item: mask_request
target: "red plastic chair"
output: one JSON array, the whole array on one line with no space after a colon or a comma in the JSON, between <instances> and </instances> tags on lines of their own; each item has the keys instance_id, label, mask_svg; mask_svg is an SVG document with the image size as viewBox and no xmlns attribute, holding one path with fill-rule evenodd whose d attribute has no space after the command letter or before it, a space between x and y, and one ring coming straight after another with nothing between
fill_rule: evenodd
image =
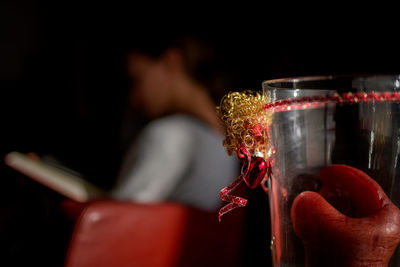
<instances>
[{"instance_id":1,"label":"red plastic chair","mask_svg":"<svg viewBox=\"0 0 400 267\"><path fill-rule=\"evenodd\" d=\"M243 229L244 210L237 210L224 217L222 223L218 222L216 212L207 212L173 203L153 204L139 204L104 200L91 202L84 206L80 205L69 205L69 210L74 214L79 214L70 243L65 263L65 267L110 266L170 267L175 266L238 266L241 259L240 247Z\"/></svg>"}]
</instances>

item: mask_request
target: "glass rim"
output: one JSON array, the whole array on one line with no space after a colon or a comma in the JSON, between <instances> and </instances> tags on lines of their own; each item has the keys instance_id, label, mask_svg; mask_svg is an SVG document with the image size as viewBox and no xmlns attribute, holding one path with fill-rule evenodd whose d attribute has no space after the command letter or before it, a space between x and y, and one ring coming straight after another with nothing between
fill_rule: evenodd
<instances>
[{"instance_id":1,"label":"glass rim","mask_svg":"<svg viewBox=\"0 0 400 267\"><path fill-rule=\"evenodd\" d=\"M382 74L376 73L378 74L344 74L322 75L298 76L266 80L262 81L262 87L265 89L284 89L288 90L292 89L296 89L295 85L299 83L306 82L318 82L331 81L341 79L367 78L396 78L400 80L400 74ZM291 84L293 86L287 86Z\"/></svg>"}]
</instances>

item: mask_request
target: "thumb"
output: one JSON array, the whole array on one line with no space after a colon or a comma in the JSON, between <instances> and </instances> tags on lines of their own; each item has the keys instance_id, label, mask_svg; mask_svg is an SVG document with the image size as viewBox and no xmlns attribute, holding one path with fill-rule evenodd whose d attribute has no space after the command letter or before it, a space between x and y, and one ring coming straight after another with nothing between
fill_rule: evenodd
<instances>
[{"instance_id":1,"label":"thumb","mask_svg":"<svg viewBox=\"0 0 400 267\"><path fill-rule=\"evenodd\" d=\"M305 249L307 265L336 266L386 266L394 252L400 239L400 212L396 206L392 204L380 186L367 175L359 170L343 165L334 165L323 170L320 175L323 185L319 193L307 191L298 195L294 201L291 210L291 215L294 232L302 239ZM339 203L340 208L352 206L353 217L347 216L333 206ZM345 189L347 193L335 195L334 192L341 192ZM344 202L350 202L350 204L343 205ZM350 209L344 209L347 213ZM344 196L346 201L341 200ZM369 201L368 206L364 203Z\"/></svg>"}]
</instances>

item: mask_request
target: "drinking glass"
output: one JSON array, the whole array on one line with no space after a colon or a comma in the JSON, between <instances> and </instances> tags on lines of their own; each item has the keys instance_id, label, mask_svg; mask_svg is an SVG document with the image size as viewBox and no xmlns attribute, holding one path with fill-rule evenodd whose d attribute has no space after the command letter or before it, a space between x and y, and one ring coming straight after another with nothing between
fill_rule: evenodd
<instances>
[{"instance_id":1,"label":"drinking glass","mask_svg":"<svg viewBox=\"0 0 400 267\"><path fill-rule=\"evenodd\" d=\"M267 127L273 153L269 159L271 168L268 178L268 188L271 216L271 247L274 266L400 266L400 254L397 248L400 238L400 164L399 160L400 146L400 75L343 75L290 78L271 80L263 82L263 93L270 99L265 109L272 114L272 123Z\"/></svg>"}]
</instances>

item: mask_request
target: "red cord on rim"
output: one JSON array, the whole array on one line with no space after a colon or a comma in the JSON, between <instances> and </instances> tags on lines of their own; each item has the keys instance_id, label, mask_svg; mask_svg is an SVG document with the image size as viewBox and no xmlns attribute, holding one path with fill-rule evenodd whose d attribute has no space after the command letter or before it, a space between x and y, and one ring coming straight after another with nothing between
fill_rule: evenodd
<instances>
[{"instance_id":1,"label":"red cord on rim","mask_svg":"<svg viewBox=\"0 0 400 267\"><path fill-rule=\"evenodd\" d=\"M381 102L400 102L400 92L359 92L353 93L349 92L347 93L326 95L324 96L309 96L298 98L280 100L270 103L266 104L263 108L267 110L272 110L273 112L277 112L295 110L302 110L310 108L314 108L322 106L329 103L340 104L349 104L374 101Z\"/></svg>"}]
</instances>

